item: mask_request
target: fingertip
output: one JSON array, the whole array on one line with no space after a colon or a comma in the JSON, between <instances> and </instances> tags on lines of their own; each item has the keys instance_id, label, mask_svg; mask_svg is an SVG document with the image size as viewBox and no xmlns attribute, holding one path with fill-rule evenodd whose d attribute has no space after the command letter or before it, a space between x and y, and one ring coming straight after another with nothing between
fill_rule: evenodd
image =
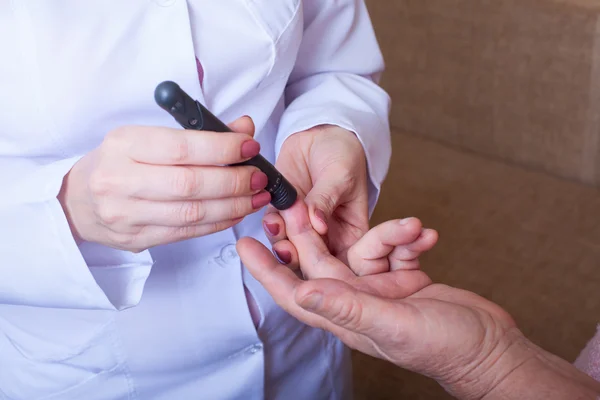
<instances>
[{"instance_id":1,"label":"fingertip","mask_svg":"<svg viewBox=\"0 0 600 400\"><path fill-rule=\"evenodd\" d=\"M427 251L433 248L437 244L439 237L438 231L431 229L423 229L420 236L415 241L410 247L414 251L422 252Z\"/></svg>"},{"instance_id":2,"label":"fingertip","mask_svg":"<svg viewBox=\"0 0 600 400\"><path fill-rule=\"evenodd\" d=\"M280 212L286 224L286 228L288 231L288 236L292 236L306 231L309 228L313 228L310 219L310 215L307 206L304 201L297 201L293 206L288 209Z\"/></svg>"},{"instance_id":3,"label":"fingertip","mask_svg":"<svg viewBox=\"0 0 600 400\"><path fill-rule=\"evenodd\" d=\"M313 207L310 214L311 220L311 224L317 233L323 236L328 233L328 227L326 214L322 210Z\"/></svg>"},{"instance_id":4,"label":"fingertip","mask_svg":"<svg viewBox=\"0 0 600 400\"><path fill-rule=\"evenodd\" d=\"M419 219L411 217L401 220L393 220L387 221L379 225L367 232L365 236L369 242L381 243L387 246L396 247L394 246L408 245L418 239L422 232L422 224Z\"/></svg>"},{"instance_id":5,"label":"fingertip","mask_svg":"<svg viewBox=\"0 0 600 400\"><path fill-rule=\"evenodd\" d=\"M297 251L295 247L290 241L286 240L282 240L273 245L273 252L278 260L282 265L286 265L289 269L295 270L299 269L299 257Z\"/></svg>"},{"instance_id":6,"label":"fingertip","mask_svg":"<svg viewBox=\"0 0 600 400\"><path fill-rule=\"evenodd\" d=\"M246 115L239 118L230 124L229 123L229 128L233 131L239 133L243 133L249 135L253 137L255 132L255 126L252 118Z\"/></svg>"},{"instance_id":7,"label":"fingertip","mask_svg":"<svg viewBox=\"0 0 600 400\"><path fill-rule=\"evenodd\" d=\"M415 232L420 232L423 228L423 226L421 220L417 218L413 217L409 217L401 220L396 221L402 228L404 230Z\"/></svg>"},{"instance_id":8,"label":"fingertip","mask_svg":"<svg viewBox=\"0 0 600 400\"><path fill-rule=\"evenodd\" d=\"M239 239L236 244L236 249L241 258L244 258L244 256L255 244L257 242L256 239L249 237L242 237L244 238Z\"/></svg>"},{"instance_id":9,"label":"fingertip","mask_svg":"<svg viewBox=\"0 0 600 400\"><path fill-rule=\"evenodd\" d=\"M236 244L236 249L243 263L251 269L255 269L262 264L269 264L270 262L269 258L272 258L271 254L265 246L256 239L249 237L245 237L238 240Z\"/></svg>"},{"instance_id":10,"label":"fingertip","mask_svg":"<svg viewBox=\"0 0 600 400\"><path fill-rule=\"evenodd\" d=\"M431 229L425 229L425 231L423 233L424 236L428 238L428 240L434 244L435 244L438 242L439 238L439 233L437 230Z\"/></svg>"},{"instance_id":11,"label":"fingertip","mask_svg":"<svg viewBox=\"0 0 600 400\"><path fill-rule=\"evenodd\" d=\"M272 213L273 214L268 214L263 217L263 227L270 241L277 241L283 239L285 236L285 222L280 214Z\"/></svg>"}]
</instances>

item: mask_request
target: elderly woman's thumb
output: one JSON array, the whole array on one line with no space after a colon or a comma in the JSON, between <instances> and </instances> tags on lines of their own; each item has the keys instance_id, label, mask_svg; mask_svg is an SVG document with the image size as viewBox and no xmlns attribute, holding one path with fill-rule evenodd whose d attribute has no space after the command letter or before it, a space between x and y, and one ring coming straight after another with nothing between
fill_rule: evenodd
<instances>
[{"instance_id":1,"label":"elderly woman's thumb","mask_svg":"<svg viewBox=\"0 0 600 400\"><path fill-rule=\"evenodd\" d=\"M386 308L386 302L379 298L358 290L346 283L338 280L321 279L306 282L296 290L296 303L305 310L322 317L337 326L354 332L367 335L371 332L377 331L377 327L381 325L378 315L382 308Z\"/></svg>"}]
</instances>

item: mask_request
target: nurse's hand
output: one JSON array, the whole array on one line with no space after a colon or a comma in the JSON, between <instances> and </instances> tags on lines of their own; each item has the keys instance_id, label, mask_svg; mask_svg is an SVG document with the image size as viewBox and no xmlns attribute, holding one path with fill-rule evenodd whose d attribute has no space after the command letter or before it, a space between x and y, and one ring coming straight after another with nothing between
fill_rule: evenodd
<instances>
[{"instance_id":1,"label":"nurse's hand","mask_svg":"<svg viewBox=\"0 0 600 400\"><path fill-rule=\"evenodd\" d=\"M263 190L267 184L267 176L252 166L225 167L221 165L242 162L259 154L260 144L253 139L254 125L250 118L243 117L230 126L236 133L218 133L150 127L123 127L109 133L101 145L76 163L65 179L59 198L76 239L103 244L114 248L136 252L160 245L206 235L226 229L238 223L246 216L259 210L270 202L270 194Z\"/></svg>"},{"instance_id":2,"label":"nurse's hand","mask_svg":"<svg viewBox=\"0 0 600 400\"><path fill-rule=\"evenodd\" d=\"M275 165L285 177L297 187L300 197L305 197L311 223L315 230L324 237L332 254L342 260L347 262L347 250L366 233L369 227L368 206L367 171L366 155L362 146L356 135L340 127L325 125L292 135L284 142ZM288 262L286 249L279 248L277 243L287 238L285 224L290 224L273 207L269 207L263 222L265 230L274 248L284 263Z\"/></svg>"}]
</instances>

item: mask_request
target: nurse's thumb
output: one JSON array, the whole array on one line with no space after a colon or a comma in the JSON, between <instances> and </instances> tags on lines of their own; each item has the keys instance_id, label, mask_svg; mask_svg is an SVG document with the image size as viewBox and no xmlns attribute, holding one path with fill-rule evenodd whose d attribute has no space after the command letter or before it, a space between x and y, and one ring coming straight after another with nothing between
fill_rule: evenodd
<instances>
[{"instance_id":1,"label":"nurse's thumb","mask_svg":"<svg viewBox=\"0 0 600 400\"><path fill-rule=\"evenodd\" d=\"M251 117L247 116L243 116L228 125L231 130L238 133L242 133L247 134L254 137L255 130L255 126L253 121Z\"/></svg>"},{"instance_id":2,"label":"nurse's thumb","mask_svg":"<svg viewBox=\"0 0 600 400\"><path fill-rule=\"evenodd\" d=\"M307 282L297 288L295 299L297 304L305 310L321 317L341 328L368 336L372 333L380 332L378 316L382 309L389 308L391 304L386 304L385 300L357 290L344 282L337 280L321 279Z\"/></svg>"},{"instance_id":3,"label":"nurse's thumb","mask_svg":"<svg viewBox=\"0 0 600 400\"><path fill-rule=\"evenodd\" d=\"M325 176L315 182L315 185L307 195L304 202L308 205L312 227L321 235L325 235L328 231L328 223L335 210L338 206L344 194L344 187L334 180L327 179Z\"/></svg>"}]
</instances>

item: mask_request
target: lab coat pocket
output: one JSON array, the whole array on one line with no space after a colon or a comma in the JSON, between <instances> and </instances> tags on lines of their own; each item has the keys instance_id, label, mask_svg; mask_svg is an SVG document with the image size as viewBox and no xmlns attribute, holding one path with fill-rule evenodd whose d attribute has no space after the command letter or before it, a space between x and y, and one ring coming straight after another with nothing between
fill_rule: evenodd
<instances>
[{"instance_id":1,"label":"lab coat pocket","mask_svg":"<svg viewBox=\"0 0 600 400\"><path fill-rule=\"evenodd\" d=\"M71 399L75 391L84 391L90 394L87 399L92 398L95 392L99 393L104 391L103 382L109 382L120 398L129 396L129 385L119 354L118 338L112 316L102 311L54 310L35 310L38 314L36 319L31 310L20 309L20 312L0 313L0 345L2 362L0 364L0 394L10 399ZM71 318L66 320L64 314L70 314ZM54 320L50 314L58 317Z\"/></svg>"}]
</instances>

